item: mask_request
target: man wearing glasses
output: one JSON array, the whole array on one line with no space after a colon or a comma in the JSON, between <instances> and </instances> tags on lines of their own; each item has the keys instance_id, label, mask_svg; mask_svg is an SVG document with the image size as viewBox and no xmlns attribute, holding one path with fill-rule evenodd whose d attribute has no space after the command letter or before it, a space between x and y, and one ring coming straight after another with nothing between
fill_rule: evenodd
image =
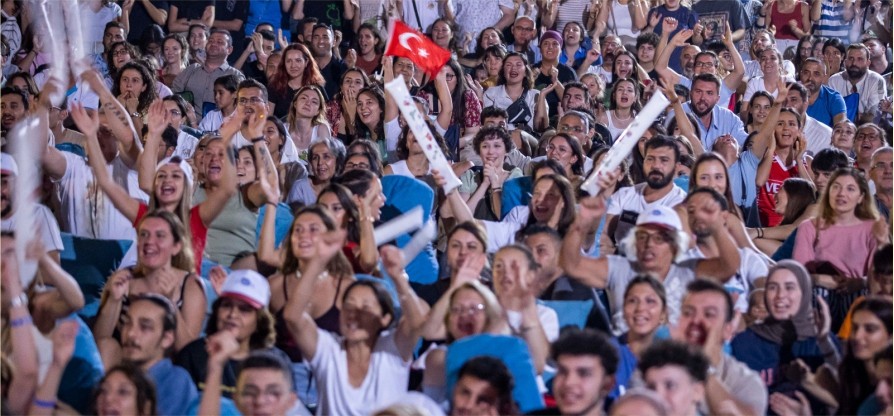
<instances>
[{"instance_id":1,"label":"man wearing glasses","mask_svg":"<svg viewBox=\"0 0 894 416\"><path fill-rule=\"evenodd\" d=\"M214 82L217 78L227 75L235 75L240 81L245 78L240 71L227 63L227 58L233 50L232 41L229 31L216 29L211 32L206 48L206 57L203 65L191 66L182 71L175 79L172 86L173 93L191 93L193 97L192 103L197 111L203 115L215 108L214 93Z\"/></svg>"},{"instance_id":2,"label":"man wearing glasses","mask_svg":"<svg viewBox=\"0 0 894 416\"><path fill-rule=\"evenodd\" d=\"M538 62L542 59L540 51L535 42L531 42L536 38L536 28L534 20L530 16L522 15L517 18L511 29L512 34L515 42L507 46L507 52L517 52L525 54L528 62Z\"/></svg>"}]
</instances>

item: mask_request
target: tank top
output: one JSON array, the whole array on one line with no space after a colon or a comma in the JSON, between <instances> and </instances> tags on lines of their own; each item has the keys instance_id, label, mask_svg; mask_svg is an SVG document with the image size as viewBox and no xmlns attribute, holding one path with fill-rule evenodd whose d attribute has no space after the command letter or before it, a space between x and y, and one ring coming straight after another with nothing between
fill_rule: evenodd
<instances>
[{"instance_id":1,"label":"tank top","mask_svg":"<svg viewBox=\"0 0 894 416\"><path fill-rule=\"evenodd\" d=\"M288 277L284 275L282 288L285 301L283 307L275 312L275 325L276 337L275 346L285 352L294 363L298 363L302 361L302 355L291 333L288 329L284 315L285 304L287 304L289 299L288 296L289 292L287 286ZM330 308L320 316L313 319L319 328L333 333L340 334L339 322L340 316L340 311L336 306L343 278L339 278L337 283L336 294Z\"/></svg>"},{"instance_id":2,"label":"tank top","mask_svg":"<svg viewBox=\"0 0 894 416\"><path fill-rule=\"evenodd\" d=\"M775 213L775 207L776 203L775 196L781 188L783 183L787 178L798 176L798 169L795 161L789 166L785 166L784 161L780 159L776 154L774 158L766 184L758 189L758 206L761 224L764 227L773 227L778 226L782 219L782 215Z\"/></svg>"},{"instance_id":3,"label":"tank top","mask_svg":"<svg viewBox=\"0 0 894 416\"><path fill-rule=\"evenodd\" d=\"M617 141L617 140L620 135L625 129L614 126L612 114L610 110L607 114L607 124L606 126L612 136L613 141Z\"/></svg>"},{"instance_id":4,"label":"tank top","mask_svg":"<svg viewBox=\"0 0 894 416\"><path fill-rule=\"evenodd\" d=\"M608 18L607 25L608 32L613 33L620 37L623 45L634 43L640 31L634 28L629 6L626 4L622 5L616 0L612 0L610 14Z\"/></svg>"},{"instance_id":5,"label":"tank top","mask_svg":"<svg viewBox=\"0 0 894 416\"><path fill-rule=\"evenodd\" d=\"M788 25L789 20L794 20L798 23L797 27L801 27L802 23L802 7L804 7L804 3L797 1L792 11L788 13L783 13L779 11L779 4L778 2L774 4L770 14L771 23L777 28L776 39L781 39L796 40L798 38Z\"/></svg>"}]
</instances>

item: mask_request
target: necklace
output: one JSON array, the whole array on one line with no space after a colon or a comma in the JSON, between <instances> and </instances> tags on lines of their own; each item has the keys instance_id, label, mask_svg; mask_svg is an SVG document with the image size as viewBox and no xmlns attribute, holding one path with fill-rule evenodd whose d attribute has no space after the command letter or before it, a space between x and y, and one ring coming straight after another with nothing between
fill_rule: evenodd
<instances>
[{"instance_id":1,"label":"necklace","mask_svg":"<svg viewBox=\"0 0 894 416\"><path fill-rule=\"evenodd\" d=\"M618 121L628 121L632 119L633 117L633 112L631 111L629 115L625 118L622 118L617 115L617 111L616 110L612 110L614 111L614 118Z\"/></svg>"}]
</instances>

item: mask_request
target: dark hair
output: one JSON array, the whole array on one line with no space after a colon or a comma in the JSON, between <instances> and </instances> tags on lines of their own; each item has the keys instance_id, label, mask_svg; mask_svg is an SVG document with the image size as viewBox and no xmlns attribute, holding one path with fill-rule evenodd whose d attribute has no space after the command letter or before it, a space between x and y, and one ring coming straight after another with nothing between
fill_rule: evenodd
<instances>
[{"instance_id":1,"label":"dark hair","mask_svg":"<svg viewBox=\"0 0 894 416\"><path fill-rule=\"evenodd\" d=\"M379 178L373 173L367 170L353 170L343 174L336 178L334 182L344 186L354 195L358 197L364 197L369 191L373 182Z\"/></svg>"},{"instance_id":2,"label":"dark hair","mask_svg":"<svg viewBox=\"0 0 894 416\"><path fill-rule=\"evenodd\" d=\"M546 225L539 224L535 224L525 228L521 231L522 240L526 241L527 239L536 235L545 234L557 244L561 245L562 241L562 238L556 230Z\"/></svg>"},{"instance_id":3,"label":"dark hair","mask_svg":"<svg viewBox=\"0 0 894 416\"><path fill-rule=\"evenodd\" d=\"M557 187L563 201L563 211L556 227L557 232L563 237L573 222L575 216L576 206L576 198L574 188L566 177L550 174L539 177L534 181L532 191L540 181L551 180L556 187ZM536 217L532 214L528 216L528 220L523 228L537 224ZM518 231L522 233L523 229Z\"/></svg>"},{"instance_id":4,"label":"dark hair","mask_svg":"<svg viewBox=\"0 0 894 416\"><path fill-rule=\"evenodd\" d=\"M803 84L799 82L788 82L787 87L789 88L789 92L794 91L798 92L802 100L807 101L809 96L809 92ZM800 120L799 118L799 123L802 124Z\"/></svg>"},{"instance_id":5,"label":"dark hair","mask_svg":"<svg viewBox=\"0 0 894 416\"><path fill-rule=\"evenodd\" d=\"M667 306L667 297L665 288L663 283L659 281L653 276L649 274L638 274L628 282L623 295L623 299L626 299L633 287L640 284L649 286L658 296L661 301L662 306L662 310L666 310Z\"/></svg>"},{"instance_id":6,"label":"dark hair","mask_svg":"<svg viewBox=\"0 0 894 416\"><path fill-rule=\"evenodd\" d=\"M631 176L631 170L626 159L621 161L619 167L621 170L621 175L615 187L615 191L624 187L633 186L634 182ZM603 154L608 152L611 148L602 146L604 147L594 147L591 158L595 163ZM635 148L633 153L635 161L637 157L640 159L639 172L642 177L642 157L639 153Z\"/></svg>"},{"instance_id":7,"label":"dark hair","mask_svg":"<svg viewBox=\"0 0 894 416\"><path fill-rule=\"evenodd\" d=\"M287 130L285 126L281 120L272 115L268 115L266 121L271 122L274 126L276 128L277 132L281 137L282 143L278 149L269 149L272 151L281 151L286 142L286 138L288 135Z\"/></svg>"},{"instance_id":8,"label":"dark hair","mask_svg":"<svg viewBox=\"0 0 894 416\"><path fill-rule=\"evenodd\" d=\"M623 82L629 82L633 87L635 96L631 108L638 113L642 108L641 99L642 99L639 81L633 78L621 78L616 80L612 84L612 89L610 97L609 109L613 110L618 108L617 102L615 98L616 91L618 90L618 85Z\"/></svg>"},{"instance_id":9,"label":"dark hair","mask_svg":"<svg viewBox=\"0 0 894 416\"><path fill-rule=\"evenodd\" d=\"M673 160L677 162L680 158L680 153L679 149L676 145L676 141L672 138L666 135L659 134L654 136L645 143L644 153L643 157L645 158L646 154L648 154L649 150L661 148L665 147L673 149L674 156Z\"/></svg>"},{"instance_id":10,"label":"dark hair","mask_svg":"<svg viewBox=\"0 0 894 416\"><path fill-rule=\"evenodd\" d=\"M691 171L689 183L689 191L692 192L696 187L698 170L702 164L713 161L721 164L724 169L726 180L725 191L723 195L727 208L723 208L733 213L736 217L741 219L741 216L732 195L732 188L729 175L729 170L725 160L718 154L714 152L706 152L696 158L691 168Z\"/></svg>"},{"instance_id":11,"label":"dark hair","mask_svg":"<svg viewBox=\"0 0 894 416\"><path fill-rule=\"evenodd\" d=\"M170 101L175 103L180 111L183 118L183 124L189 125L189 121L187 115L187 109L189 105L185 99L182 96L175 94L162 98L162 101Z\"/></svg>"},{"instance_id":12,"label":"dark hair","mask_svg":"<svg viewBox=\"0 0 894 416\"><path fill-rule=\"evenodd\" d=\"M293 232L298 219L305 214L316 215L323 223L327 231L335 231L339 228L335 223L332 217L325 208L319 205L315 204L306 206L298 210L294 215L294 219L289 228L289 235ZM340 279L353 275L353 269L347 258L343 252L339 251L335 255L328 263L326 267L330 275ZM285 276L292 274L299 270L299 260L293 253L292 243L290 238L285 238L281 246L284 256L282 264L280 267L280 273Z\"/></svg>"},{"instance_id":13,"label":"dark hair","mask_svg":"<svg viewBox=\"0 0 894 416\"><path fill-rule=\"evenodd\" d=\"M290 363L286 362L282 357L267 350L259 350L257 351L252 351L246 359L241 364L239 370L241 375L244 370L253 369L259 369L279 371L287 381L290 389L294 389L294 384L291 367Z\"/></svg>"},{"instance_id":14,"label":"dark hair","mask_svg":"<svg viewBox=\"0 0 894 416\"><path fill-rule=\"evenodd\" d=\"M112 20L105 24L103 31L103 36L109 29L114 28L119 28L123 30L125 38L128 34L128 30L127 29L123 24L116 20Z\"/></svg>"},{"instance_id":15,"label":"dark hair","mask_svg":"<svg viewBox=\"0 0 894 416\"><path fill-rule=\"evenodd\" d=\"M881 361L892 361L892 356L894 356L894 351L892 351L892 344L889 343L888 346L876 353L873 358L873 363L877 365Z\"/></svg>"},{"instance_id":16,"label":"dark hair","mask_svg":"<svg viewBox=\"0 0 894 416\"><path fill-rule=\"evenodd\" d=\"M711 188L705 187L700 187L694 189L690 191L684 201L684 202L688 203L693 196L699 194L708 194L713 200L719 204L722 210L727 211L730 207L725 197L715 190Z\"/></svg>"},{"instance_id":17,"label":"dark hair","mask_svg":"<svg viewBox=\"0 0 894 416\"><path fill-rule=\"evenodd\" d=\"M523 61L525 73L521 83L524 91L526 91L534 87L534 81L533 72L529 64L525 54L517 52L510 52L503 58L503 66L507 60L512 57L517 57ZM505 75L505 71L502 67L498 75L497 85L501 85L505 86L507 81Z\"/></svg>"},{"instance_id":18,"label":"dark hair","mask_svg":"<svg viewBox=\"0 0 894 416\"><path fill-rule=\"evenodd\" d=\"M567 178L567 173L562 165L558 161L551 159L546 158L541 161L533 163L531 171L533 176L535 176L536 172L541 169L545 168L549 169L553 171L555 175L562 176Z\"/></svg>"},{"instance_id":19,"label":"dark hair","mask_svg":"<svg viewBox=\"0 0 894 416\"><path fill-rule=\"evenodd\" d=\"M863 400L872 394L874 386L870 384L871 376L865 363L853 354L852 348L848 348L839 366L839 389L837 397L841 400L840 414L856 414L858 407ZM884 324L889 340L892 333L892 299L881 296L869 296L854 303L851 311L853 316L859 311L867 311L877 317ZM869 361L874 361L876 357L872 357Z\"/></svg>"},{"instance_id":20,"label":"dark hair","mask_svg":"<svg viewBox=\"0 0 894 416\"><path fill-rule=\"evenodd\" d=\"M138 72L143 81L145 88L138 96L138 100L137 111L141 113L146 112L157 96L156 89L156 79L148 67L138 61L131 61L122 65L115 73L114 81L112 87L112 94L117 97L121 94L120 84L123 73L127 70L133 70ZM183 114L186 114L184 110Z\"/></svg>"},{"instance_id":21,"label":"dark hair","mask_svg":"<svg viewBox=\"0 0 894 416\"><path fill-rule=\"evenodd\" d=\"M755 92L749 101L749 110L754 108L756 100L759 98L765 98L772 104L775 100L773 96L764 90L760 90ZM754 120L750 110L748 112L746 119L746 126L752 124Z\"/></svg>"},{"instance_id":22,"label":"dark hair","mask_svg":"<svg viewBox=\"0 0 894 416\"><path fill-rule=\"evenodd\" d=\"M126 41L119 41L113 43L109 46L108 50L104 52L104 56L108 65L110 75L114 75L119 69L114 67L114 59L115 49L120 46L127 50L133 61L140 58L141 54L135 46Z\"/></svg>"},{"instance_id":23,"label":"dark hair","mask_svg":"<svg viewBox=\"0 0 894 416\"><path fill-rule=\"evenodd\" d=\"M634 88L637 92L637 97L641 97L641 81L639 78L639 74L637 70L638 60L634 52L623 49L616 54L612 63L611 74L612 78L611 83L613 90L617 82L625 78L616 78L616 70L618 63L618 57L623 56L629 57L632 61L631 74L627 78L628 78L634 81Z\"/></svg>"},{"instance_id":24,"label":"dark hair","mask_svg":"<svg viewBox=\"0 0 894 416\"><path fill-rule=\"evenodd\" d=\"M703 132L696 116L692 113L683 113L690 122L694 130L695 136L701 137ZM668 133L672 135L675 129L679 128L677 118L673 116L668 123L666 129ZM687 141L688 146L691 150L691 144ZM674 137L680 137L679 135Z\"/></svg>"},{"instance_id":25,"label":"dark hair","mask_svg":"<svg viewBox=\"0 0 894 416\"><path fill-rule=\"evenodd\" d=\"M890 242L879 247L874 253L872 261L872 273L876 275L889 275L894 273L894 268L892 258L892 245Z\"/></svg>"},{"instance_id":26,"label":"dark hair","mask_svg":"<svg viewBox=\"0 0 894 416\"><path fill-rule=\"evenodd\" d=\"M585 157L581 145L577 138L571 136L565 133L558 133L549 138L550 143L557 138L563 138L569 146L572 153L577 159L571 166L571 172L566 172L575 175L584 175L583 168Z\"/></svg>"},{"instance_id":27,"label":"dark hair","mask_svg":"<svg viewBox=\"0 0 894 416\"><path fill-rule=\"evenodd\" d=\"M331 193L335 195L345 212L346 219L345 228L347 232L347 240L353 242L360 243L360 231L358 225L360 216L358 208L353 200L351 191L343 185L336 183L331 183L319 191L317 202L319 204L319 197L327 193Z\"/></svg>"},{"instance_id":28,"label":"dark hair","mask_svg":"<svg viewBox=\"0 0 894 416\"><path fill-rule=\"evenodd\" d=\"M651 32L643 32L637 37L635 47L637 50L642 46L647 44L657 48L660 43L660 36L655 33L650 31Z\"/></svg>"},{"instance_id":29,"label":"dark hair","mask_svg":"<svg viewBox=\"0 0 894 416\"><path fill-rule=\"evenodd\" d=\"M346 159L357 153L365 153L370 159L370 168L380 179L383 175L382 156L380 155L378 146L370 140L364 139L356 139L348 145L346 150L348 154ZM351 149L358 146L363 147L363 152L351 151Z\"/></svg>"},{"instance_id":30,"label":"dark hair","mask_svg":"<svg viewBox=\"0 0 894 416\"><path fill-rule=\"evenodd\" d=\"M499 117L508 119L508 114L505 109L493 106L489 106L483 108L480 115L480 123L483 124L485 119Z\"/></svg>"},{"instance_id":31,"label":"dark hair","mask_svg":"<svg viewBox=\"0 0 894 416\"><path fill-rule=\"evenodd\" d=\"M136 406L140 416L144 416L143 410L147 410L146 416L157 414L157 400L155 383L140 367L132 363L123 362L107 370L102 378L96 385L93 395L93 404L96 406L104 382L114 373L120 373L126 377L128 381L134 384L136 397Z\"/></svg>"},{"instance_id":32,"label":"dark hair","mask_svg":"<svg viewBox=\"0 0 894 416\"><path fill-rule=\"evenodd\" d=\"M783 181L782 188L788 196L786 208L780 225L792 224L806 211L807 207L817 201L816 190L815 185L810 181L802 178L792 177Z\"/></svg>"},{"instance_id":33,"label":"dark hair","mask_svg":"<svg viewBox=\"0 0 894 416\"><path fill-rule=\"evenodd\" d=\"M583 113L583 111L581 110L590 111L589 109L592 105L592 100L590 96L588 87L581 82L577 81L570 81L564 84L564 86L566 91L571 88L575 88L584 91L584 99L586 107L585 109L581 108L575 109L566 109L565 115L569 114L572 111L580 112ZM592 126L592 123L589 125Z\"/></svg>"},{"instance_id":34,"label":"dark hair","mask_svg":"<svg viewBox=\"0 0 894 416\"><path fill-rule=\"evenodd\" d=\"M365 29L370 31L376 40L376 44L374 46L374 50L377 55L383 53L385 46L385 41L381 33L377 27L373 24L367 22L361 24L356 31L355 42L359 42L359 37L360 31ZM358 52L360 51L359 44L356 47Z\"/></svg>"},{"instance_id":35,"label":"dark hair","mask_svg":"<svg viewBox=\"0 0 894 416\"><path fill-rule=\"evenodd\" d=\"M553 361L557 361L560 357L565 355L578 357L581 356L598 356L606 375L614 375L617 370L619 362L619 354L609 337L601 332L588 328L582 329L572 328L566 330L561 333L558 339L551 344L550 352L550 356Z\"/></svg>"},{"instance_id":36,"label":"dark hair","mask_svg":"<svg viewBox=\"0 0 894 416\"><path fill-rule=\"evenodd\" d=\"M706 82L714 84L716 88L720 89L721 84L721 80L717 75L709 73L703 73L698 75L694 76L691 84L694 88L695 83L700 81L702 82Z\"/></svg>"},{"instance_id":37,"label":"dark hair","mask_svg":"<svg viewBox=\"0 0 894 416\"><path fill-rule=\"evenodd\" d=\"M341 88L347 75L351 73L359 73L362 80L364 88L370 85L370 81L368 76L365 71L361 68L357 67L352 67L354 68L349 68L344 71L339 79L339 90L333 98L334 100L338 100L339 103L342 97L342 92Z\"/></svg>"},{"instance_id":38,"label":"dark hair","mask_svg":"<svg viewBox=\"0 0 894 416\"><path fill-rule=\"evenodd\" d=\"M723 297L726 306L725 315L725 322L731 322L735 314L734 307L734 303L731 296L722 285L715 281L701 278L697 278L688 284L686 288L686 294L692 294L712 292Z\"/></svg>"},{"instance_id":39,"label":"dark hair","mask_svg":"<svg viewBox=\"0 0 894 416\"><path fill-rule=\"evenodd\" d=\"M179 130L168 124L163 131L161 137L166 150L172 148L176 148L179 136Z\"/></svg>"},{"instance_id":40,"label":"dark hair","mask_svg":"<svg viewBox=\"0 0 894 416\"><path fill-rule=\"evenodd\" d=\"M698 347L677 341L669 340L664 340L660 341L656 341L642 352L639 359L638 368L644 378L649 369L654 368L659 368L667 366L675 366L682 367L695 380L702 383L706 382L710 365L710 361Z\"/></svg>"},{"instance_id":41,"label":"dark hair","mask_svg":"<svg viewBox=\"0 0 894 416\"><path fill-rule=\"evenodd\" d=\"M257 321L255 331L249 336L249 348L252 350L258 350L270 348L274 345L276 337L275 324L275 319L266 307L255 310L257 311L256 319ZM212 304L211 309L211 313L206 323L205 333L209 335L217 333L220 329L217 325L219 311L222 301L228 298L222 297L218 297Z\"/></svg>"},{"instance_id":42,"label":"dark hair","mask_svg":"<svg viewBox=\"0 0 894 416\"><path fill-rule=\"evenodd\" d=\"M139 40L139 46L141 51L144 55L148 53L148 44L155 43L161 47L165 38L165 32L158 24L153 24L144 29Z\"/></svg>"},{"instance_id":43,"label":"dark hair","mask_svg":"<svg viewBox=\"0 0 894 416\"><path fill-rule=\"evenodd\" d=\"M375 98L380 109L380 116L377 125L371 129L362 122L359 117L354 116L354 121L355 141L357 138L364 139L372 139L374 133L377 141L382 141L386 140L384 130L385 115L384 113L386 104L385 95L379 87L373 84L359 90L357 95L358 101L360 95L365 93ZM388 156L386 155L379 155L384 159Z\"/></svg>"},{"instance_id":44,"label":"dark hair","mask_svg":"<svg viewBox=\"0 0 894 416\"><path fill-rule=\"evenodd\" d=\"M176 308L172 302L165 296L155 293L143 293L141 294L131 295L129 300L131 305L132 305L139 301L146 301L155 305L163 310L162 323L163 324L162 328L164 332L176 330Z\"/></svg>"},{"instance_id":45,"label":"dark hair","mask_svg":"<svg viewBox=\"0 0 894 416\"><path fill-rule=\"evenodd\" d=\"M498 414L505 415L509 415L518 414L518 410L513 399L512 393L515 385L513 376L503 361L494 357L481 355L470 359L463 364L458 373L457 380L465 376L469 376L488 383L497 393L498 399Z\"/></svg>"},{"instance_id":46,"label":"dark hair","mask_svg":"<svg viewBox=\"0 0 894 416\"><path fill-rule=\"evenodd\" d=\"M276 41L276 38L274 32L270 30L259 30L258 32L262 39L268 41ZM262 23L257 26L259 26L264 24L266 23Z\"/></svg>"},{"instance_id":47,"label":"dark hair","mask_svg":"<svg viewBox=\"0 0 894 416\"><path fill-rule=\"evenodd\" d=\"M26 111L30 109L30 98L28 94L24 91L17 87L9 86L4 86L0 91L0 95L7 96L8 94L17 95L22 99L23 106Z\"/></svg>"},{"instance_id":48,"label":"dark hair","mask_svg":"<svg viewBox=\"0 0 894 416\"><path fill-rule=\"evenodd\" d=\"M357 280L350 284L344 291L342 298L342 302L345 303L351 291L358 287L368 287L373 291L377 301L382 310L382 316L388 315L391 316L391 321L382 329L384 330L395 324L396 314L396 310L391 296L383 284L372 280Z\"/></svg>"},{"instance_id":49,"label":"dark hair","mask_svg":"<svg viewBox=\"0 0 894 416\"><path fill-rule=\"evenodd\" d=\"M411 132L408 124L402 128L398 141L396 149L396 154L399 160L404 160L408 158L410 154L408 146L408 136ZM448 159L450 159L451 152L449 151L442 135L437 130L433 122L429 118L425 117L425 122L437 145ZM421 147L422 146L422 142L419 137L415 138Z\"/></svg>"},{"instance_id":50,"label":"dark hair","mask_svg":"<svg viewBox=\"0 0 894 416\"><path fill-rule=\"evenodd\" d=\"M503 143L507 153L514 148L510 133L505 128L499 127L482 127L476 134L473 139L473 150L478 154L481 144L486 140L491 140L495 138L500 139Z\"/></svg>"},{"instance_id":51,"label":"dark hair","mask_svg":"<svg viewBox=\"0 0 894 416\"><path fill-rule=\"evenodd\" d=\"M238 90L240 83L239 79L234 75L225 75L215 79L213 83L214 86L220 86L230 92L234 93ZM260 85L263 86L263 84Z\"/></svg>"},{"instance_id":52,"label":"dark hair","mask_svg":"<svg viewBox=\"0 0 894 416\"><path fill-rule=\"evenodd\" d=\"M465 126L465 119L468 109L465 102L468 88L462 67L455 59L450 58L446 64L456 77L456 85L454 90L451 94L451 98L453 103L453 118L452 123L461 127ZM483 113L481 116L483 121Z\"/></svg>"},{"instance_id":53,"label":"dark hair","mask_svg":"<svg viewBox=\"0 0 894 416\"><path fill-rule=\"evenodd\" d=\"M830 147L823 149L816 153L811 163L811 168L814 172L818 171L831 172L841 168L845 168L850 166L850 159L842 150Z\"/></svg>"},{"instance_id":54,"label":"dark hair","mask_svg":"<svg viewBox=\"0 0 894 416\"><path fill-rule=\"evenodd\" d=\"M253 78L247 78L239 82L236 90L238 94L239 90L251 88L256 88L261 91L262 97L265 101L269 99L268 91L267 87Z\"/></svg>"}]
</instances>

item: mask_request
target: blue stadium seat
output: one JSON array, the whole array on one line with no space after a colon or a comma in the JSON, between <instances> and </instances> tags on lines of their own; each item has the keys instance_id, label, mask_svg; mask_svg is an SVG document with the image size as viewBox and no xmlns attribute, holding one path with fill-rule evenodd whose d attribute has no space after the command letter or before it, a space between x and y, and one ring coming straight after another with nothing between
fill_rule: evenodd
<instances>
[{"instance_id":1,"label":"blue stadium seat","mask_svg":"<svg viewBox=\"0 0 894 416\"><path fill-rule=\"evenodd\" d=\"M67 233L61 233L64 250L60 254L61 265L64 270L73 276L78 283L85 298L85 307L77 313L87 321L98 312L99 303L106 280L118 267L122 259L133 242L128 240L102 240L77 237Z\"/></svg>"},{"instance_id":2,"label":"blue stadium seat","mask_svg":"<svg viewBox=\"0 0 894 416\"><path fill-rule=\"evenodd\" d=\"M500 219L504 218L509 212L513 208L520 205L528 205L530 201L533 183L531 176L523 176L504 181L501 199L501 208Z\"/></svg>"},{"instance_id":3,"label":"blue stadium seat","mask_svg":"<svg viewBox=\"0 0 894 416\"><path fill-rule=\"evenodd\" d=\"M399 175L386 175L381 180L386 202L382 209L381 221L385 222L409 211L418 206L423 207L423 222L427 222L431 217L435 193L429 186L420 180ZM406 268L407 273L413 282L424 284L434 283L438 276L438 264L433 246L429 243L426 248L415 258L411 260ZM395 242L398 247L404 247L411 239L413 235L407 234L397 238Z\"/></svg>"}]
</instances>

